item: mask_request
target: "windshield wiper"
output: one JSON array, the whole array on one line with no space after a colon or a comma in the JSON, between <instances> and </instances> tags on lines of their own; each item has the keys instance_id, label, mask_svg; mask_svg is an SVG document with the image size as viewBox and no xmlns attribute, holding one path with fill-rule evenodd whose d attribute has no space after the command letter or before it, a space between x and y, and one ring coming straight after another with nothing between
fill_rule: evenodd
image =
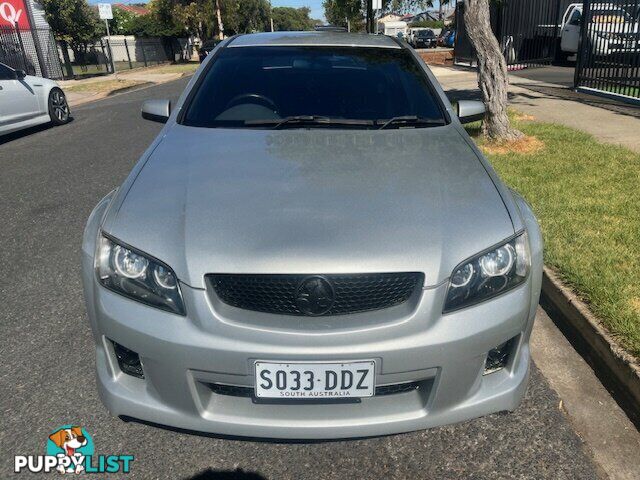
<instances>
[{"instance_id":1,"label":"windshield wiper","mask_svg":"<svg viewBox=\"0 0 640 480\"><path fill-rule=\"evenodd\" d=\"M350 119L331 118L323 116L311 115L301 115L297 116L291 116L281 119L270 119L248 120L244 122L244 125L249 126L271 125L274 130L284 126L295 125L344 125L367 126L373 126L374 122L370 120Z\"/></svg>"},{"instance_id":2,"label":"windshield wiper","mask_svg":"<svg viewBox=\"0 0 640 480\"><path fill-rule=\"evenodd\" d=\"M409 127L426 126L441 126L446 125L444 121L440 119L432 119L420 117L413 115L409 115L407 116L397 116L387 120L376 120L376 124L382 124L378 129L384 129L391 125L400 125Z\"/></svg>"}]
</instances>

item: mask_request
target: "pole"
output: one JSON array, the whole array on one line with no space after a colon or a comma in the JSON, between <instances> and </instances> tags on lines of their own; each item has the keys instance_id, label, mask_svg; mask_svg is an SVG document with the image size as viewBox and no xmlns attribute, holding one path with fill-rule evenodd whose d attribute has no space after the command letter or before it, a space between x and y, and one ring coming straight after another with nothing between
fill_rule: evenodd
<instances>
[{"instance_id":1,"label":"pole","mask_svg":"<svg viewBox=\"0 0 640 480\"><path fill-rule=\"evenodd\" d=\"M126 38L124 38L124 43L127 55L127 57L130 69L133 69L131 58L129 50L128 45Z\"/></svg>"},{"instance_id":2,"label":"pole","mask_svg":"<svg viewBox=\"0 0 640 480\"><path fill-rule=\"evenodd\" d=\"M222 22L220 6L219 0L215 0L216 14L219 31L219 39L222 40L224 39L224 27Z\"/></svg>"},{"instance_id":3,"label":"pole","mask_svg":"<svg viewBox=\"0 0 640 480\"><path fill-rule=\"evenodd\" d=\"M269 1L269 7L270 25L270 31L273 32L274 32L274 25L272 13L272 9L273 9L271 1Z\"/></svg>"},{"instance_id":4,"label":"pole","mask_svg":"<svg viewBox=\"0 0 640 480\"><path fill-rule=\"evenodd\" d=\"M35 22L31 6L31 2L25 0L24 5L29 21L30 29L36 52L36 56L39 64L40 72L41 76L46 78L50 76L48 71L47 64L43 51L40 38L39 31ZM37 70L35 73L37 76Z\"/></svg>"},{"instance_id":5,"label":"pole","mask_svg":"<svg viewBox=\"0 0 640 480\"><path fill-rule=\"evenodd\" d=\"M373 4L373 0L367 0L367 15L368 25L367 29L368 33L374 33L374 17Z\"/></svg>"},{"instance_id":6,"label":"pole","mask_svg":"<svg viewBox=\"0 0 640 480\"><path fill-rule=\"evenodd\" d=\"M105 18L105 23L107 34L107 40L108 50L110 58L110 62L112 67L113 72L116 78L117 78L117 72L115 67L115 63L113 57L113 53L111 43L110 31L107 18L106 20Z\"/></svg>"}]
</instances>

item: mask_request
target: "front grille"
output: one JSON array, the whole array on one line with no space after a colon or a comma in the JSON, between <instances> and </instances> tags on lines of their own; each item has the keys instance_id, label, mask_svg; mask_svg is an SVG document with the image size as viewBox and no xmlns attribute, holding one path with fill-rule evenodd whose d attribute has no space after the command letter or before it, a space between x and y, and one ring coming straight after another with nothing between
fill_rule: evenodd
<instances>
[{"instance_id":1,"label":"front grille","mask_svg":"<svg viewBox=\"0 0 640 480\"><path fill-rule=\"evenodd\" d=\"M206 275L209 283L221 301L229 305L242 309L275 314L298 315L341 315L383 309L402 304L408 300L414 291L422 286L424 277L422 273L408 272L401 273L346 274L324 275L258 275L236 274L218 274ZM305 303L304 294L308 294L310 290L303 291L307 284L314 286L314 282L322 282L322 299L312 298L317 304Z\"/></svg>"},{"instance_id":2,"label":"front grille","mask_svg":"<svg viewBox=\"0 0 640 480\"><path fill-rule=\"evenodd\" d=\"M254 388L250 387L236 386L214 383L208 383L209 387L215 394L228 396L249 398L254 396ZM406 383L388 385L376 387L375 392L375 396L382 396L398 394L410 392L418 389L420 386L420 382L410 382ZM301 401L305 399L297 399Z\"/></svg>"}]
</instances>

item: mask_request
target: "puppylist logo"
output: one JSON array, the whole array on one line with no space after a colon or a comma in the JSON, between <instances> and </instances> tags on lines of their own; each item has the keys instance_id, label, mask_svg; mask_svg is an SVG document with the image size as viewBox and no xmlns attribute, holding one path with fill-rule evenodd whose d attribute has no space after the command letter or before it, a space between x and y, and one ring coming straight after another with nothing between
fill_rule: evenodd
<instances>
[{"instance_id":1,"label":"puppylist logo","mask_svg":"<svg viewBox=\"0 0 640 480\"><path fill-rule=\"evenodd\" d=\"M77 474L84 473L129 473L131 465L134 459L134 455L96 455L93 441L91 437L83 427L71 425L64 425L49 434L46 446L46 455L21 455L15 456L14 465L15 474L26 470L34 473L45 472L73 473Z\"/></svg>"}]
</instances>

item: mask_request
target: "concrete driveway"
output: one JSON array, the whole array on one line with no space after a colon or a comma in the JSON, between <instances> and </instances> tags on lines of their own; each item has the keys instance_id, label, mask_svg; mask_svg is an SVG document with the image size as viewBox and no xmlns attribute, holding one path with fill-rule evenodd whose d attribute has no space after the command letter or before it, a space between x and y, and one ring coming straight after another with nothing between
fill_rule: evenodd
<instances>
[{"instance_id":1,"label":"concrete driveway","mask_svg":"<svg viewBox=\"0 0 640 480\"><path fill-rule=\"evenodd\" d=\"M79 272L81 235L87 216L100 198L120 183L161 126L139 119L140 102L149 98L177 98L187 79L124 94L74 109L74 122L59 128L40 128L0 140L0 220L0 273L0 349L3 361L0 379L2 422L0 441L3 450L0 478L8 478L12 473L14 455L43 454L48 434L58 426L71 423L84 426L93 437L98 454L134 454L130 478L228 478L219 473L240 470L256 475L237 475L233 478L301 479L350 478L474 478L599 479L596 467L560 406L560 399L534 365L525 401L515 413L493 415L465 423L413 433L369 439L316 443L275 443L201 436L133 423L125 423L109 415L98 399L94 378L94 349L85 316Z\"/></svg>"}]
</instances>

